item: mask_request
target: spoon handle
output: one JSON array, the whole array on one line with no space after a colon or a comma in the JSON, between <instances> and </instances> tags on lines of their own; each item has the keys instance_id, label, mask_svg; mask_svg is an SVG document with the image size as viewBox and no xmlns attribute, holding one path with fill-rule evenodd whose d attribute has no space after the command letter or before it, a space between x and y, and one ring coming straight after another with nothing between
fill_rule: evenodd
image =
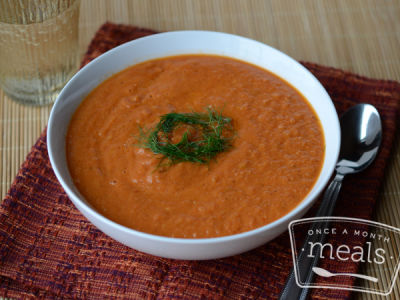
<instances>
[{"instance_id":1,"label":"spoon handle","mask_svg":"<svg viewBox=\"0 0 400 300\"><path fill-rule=\"evenodd\" d=\"M344 175L337 173L335 177L328 187L325 192L319 208L315 216L318 217L332 215L340 189L341 189L342 182ZM306 251L302 251L298 256L297 260L298 274L299 278L298 278L300 285L310 285L312 282L314 274L311 269L316 266L320 257L316 255L312 258L307 257ZM281 300L291 300L293 299L304 300L308 297L309 288L302 288L296 283L295 270L293 267L279 298ZM324 243L325 239L325 235L321 234L322 235L307 235L301 249L307 249L308 243ZM313 223L309 229L314 231L319 228L324 228L330 225L328 221L320 222Z\"/></svg>"}]
</instances>

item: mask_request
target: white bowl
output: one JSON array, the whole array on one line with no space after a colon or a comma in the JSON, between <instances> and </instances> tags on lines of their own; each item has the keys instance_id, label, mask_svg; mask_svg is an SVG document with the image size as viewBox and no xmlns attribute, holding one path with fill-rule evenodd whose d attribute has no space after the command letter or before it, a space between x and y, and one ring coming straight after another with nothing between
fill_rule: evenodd
<instances>
[{"instance_id":1,"label":"white bowl","mask_svg":"<svg viewBox=\"0 0 400 300\"><path fill-rule=\"evenodd\" d=\"M47 137L49 157L56 176L70 199L83 215L102 231L119 242L138 250L155 255L168 258L197 260L221 258L241 253L266 243L285 231L289 222L304 215L324 188L333 172L338 156L340 144L340 127L336 111L328 94L316 78L306 69L296 61L279 51L259 42L242 37L224 33L200 31L178 31L152 35L129 42L111 50L97 58L79 71L66 85L55 102L49 119ZM71 117L78 106L88 93L107 78L129 66L151 59L180 54L213 54L231 57L257 65L270 71L289 82L301 92L312 106L319 117L323 128L326 148L322 170L316 183L308 195L300 204L287 214L275 221L257 229L233 235L215 238L193 239L173 238L158 236L137 231L120 225L106 218L96 211L82 196L74 185L69 172L66 159L66 133Z\"/></svg>"}]
</instances>

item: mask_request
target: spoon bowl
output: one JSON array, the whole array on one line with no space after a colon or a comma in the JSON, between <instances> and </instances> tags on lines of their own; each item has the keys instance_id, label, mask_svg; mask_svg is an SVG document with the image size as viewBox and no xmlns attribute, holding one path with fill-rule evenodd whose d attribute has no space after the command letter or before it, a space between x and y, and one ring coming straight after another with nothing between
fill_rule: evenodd
<instances>
[{"instance_id":1,"label":"spoon bowl","mask_svg":"<svg viewBox=\"0 0 400 300\"><path fill-rule=\"evenodd\" d=\"M375 107L369 104L358 104L344 113L340 119L341 133L341 137L342 143L339 156L339 160L336 166L337 173L345 175L347 174L361 172L370 165L375 158L378 152L382 137L382 127L379 114Z\"/></svg>"}]
</instances>

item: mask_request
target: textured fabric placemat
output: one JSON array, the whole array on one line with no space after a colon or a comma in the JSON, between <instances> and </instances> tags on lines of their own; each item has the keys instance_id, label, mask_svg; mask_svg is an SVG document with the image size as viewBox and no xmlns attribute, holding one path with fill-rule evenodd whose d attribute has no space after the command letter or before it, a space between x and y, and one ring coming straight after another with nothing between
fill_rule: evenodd
<instances>
[{"instance_id":1,"label":"textured fabric placemat","mask_svg":"<svg viewBox=\"0 0 400 300\"><path fill-rule=\"evenodd\" d=\"M223 259L206 261L186 261L172 260L151 256L126 247L108 237L91 225L76 209L65 194L54 175L47 154L45 130L27 157L0 208L0 295L4 297L89 298L95 299L110 298L207 298L212 299L225 298L276 298L284 284L292 264L289 238L287 232L267 244L247 253ZM383 178L385 166L388 160L394 136L400 99L400 83L369 79L335 69L308 63L303 63L322 83L332 98L339 114L352 105L362 102L370 103L376 106L382 117L384 130L382 148L376 160L371 167L360 175L346 178L334 215L367 219L371 217ZM83 65L107 50L129 40L154 33L150 30L108 23L101 27L92 41L82 64ZM312 299L349 299L349 291L331 290L312 290ZM357 268L356 264L349 263L346 270L353 272ZM335 265L331 265L329 270L335 270ZM315 211L315 205L308 215Z\"/></svg>"}]
</instances>

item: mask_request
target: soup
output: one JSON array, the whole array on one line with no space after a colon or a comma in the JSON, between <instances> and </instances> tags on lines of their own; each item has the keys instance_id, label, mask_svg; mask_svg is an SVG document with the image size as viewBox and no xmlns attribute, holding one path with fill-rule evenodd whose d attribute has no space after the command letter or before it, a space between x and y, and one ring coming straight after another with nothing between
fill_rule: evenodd
<instances>
[{"instance_id":1,"label":"soup","mask_svg":"<svg viewBox=\"0 0 400 300\"><path fill-rule=\"evenodd\" d=\"M323 133L319 120L310 105L298 91L284 80L265 70L251 64L225 57L206 55L183 55L147 61L128 68L114 75L102 83L87 96L73 115L66 138L68 166L73 180L82 195L98 212L117 223L143 232L170 237L203 238L230 235L254 229L275 221L296 207L310 192L321 171L325 148ZM140 145L139 138L143 129L154 128L163 115L173 112L181 113L202 112L211 107L230 119L233 131L230 147L205 164L184 161L159 168L161 157Z\"/></svg>"}]
</instances>

